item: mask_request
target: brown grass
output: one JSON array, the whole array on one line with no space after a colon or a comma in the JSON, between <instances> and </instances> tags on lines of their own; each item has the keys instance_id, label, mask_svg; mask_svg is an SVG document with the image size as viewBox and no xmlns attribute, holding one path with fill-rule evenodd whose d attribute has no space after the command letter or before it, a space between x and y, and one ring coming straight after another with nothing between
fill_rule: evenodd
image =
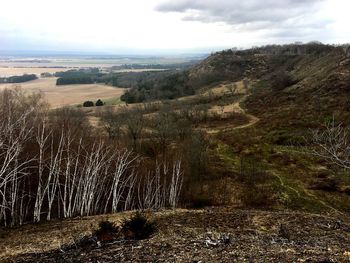
<instances>
[{"instance_id":1,"label":"brown grass","mask_svg":"<svg viewBox=\"0 0 350 263\"><path fill-rule=\"evenodd\" d=\"M85 101L88 100L96 101L98 99L106 99L110 98L119 97L124 93L124 89L120 88L117 88L101 84L84 84L70 85L56 86L56 78L44 78L19 84L0 84L0 89L7 88L12 88L15 86L20 86L24 90L30 92L42 92L48 102L52 108L57 108L70 105L81 104Z\"/></svg>"},{"instance_id":2,"label":"brown grass","mask_svg":"<svg viewBox=\"0 0 350 263\"><path fill-rule=\"evenodd\" d=\"M108 220L118 225L120 225L124 219L130 217L134 212L132 211L121 213L97 216L79 217L74 219L58 220L36 224L31 224L13 228L0 228L0 262L7 259L26 253L41 253L60 248L62 245L74 243L74 241L85 235L89 235L98 228L99 222ZM188 210L178 209L174 211L172 210L160 212L148 216L154 217L163 216L173 214L176 212L183 212Z\"/></svg>"}]
</instances>

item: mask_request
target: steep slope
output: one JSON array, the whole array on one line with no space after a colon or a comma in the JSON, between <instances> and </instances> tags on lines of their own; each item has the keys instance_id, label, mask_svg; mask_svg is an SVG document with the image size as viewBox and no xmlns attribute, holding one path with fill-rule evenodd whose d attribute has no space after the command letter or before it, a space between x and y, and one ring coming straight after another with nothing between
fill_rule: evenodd
<instances>
[{"instance_id":1,"label":"steep slope","mask_svg":"<svg viewBox=\"0 0 350 263\"><path fill-rule=\"evenodd\" d=\"M279 113L285 114L285 110L292 111L296 110L295 115L300 120L299 109L311 118L318 115L317 122L326 115L338 114L340 110L342 114L350 109L349 97L350 91L350 46L333 46L314 43L315 44L274 46L269 46L241 51L227 50L212 55L189 71L189 81L195 89L218 82L227 81L237 81L246 79L253 83L252 95L247 101L246 105L249 110L259 115L270 112L276 113L276 119L280 119ZM349 114L345 113L346 116L340 116L343 122Z\"/></svg>"},{"instance_id":2,"label":"steep slope","mask_svg":"<svg viewBox=\"0 0 350 263\"><path fill-rule=\"evenodd\" d=\"M244 79L249 83L249 96L240 104L247 114L251 114L260 120L253 125L239 130L232 128L221 130L215 136L218 142L216 151L221 161L216 167L223 167L220 173L235 174L239 179L242 160L249 160L255 175L258 165L265 167L260 172L269 175L266 183L257 187L256 192L267 194L256 197L254 205L267 205L260 201L270 198L274 200L274 205L296 209L319 211L329 210L350 211L350 196L345 190L350 184L350 179L347 173L324 160L304 154L302 147L313 128L321 128L324 123L334 118L345 125L350 125L350 49L346 46L337 47L318 44L301 45L271 46L242 51L225 51L214 54L192 69L189 75L192 81L207 80L200 84L210 86L216 82L228 82ZM241 196L248 196L252 188L247 188ZM332 186L328 189L322 185L326 180ZM232 187L240 188L239 180L234 182ZM219 76L216 80L210 76Z\"/></svg>"}]
</instances>

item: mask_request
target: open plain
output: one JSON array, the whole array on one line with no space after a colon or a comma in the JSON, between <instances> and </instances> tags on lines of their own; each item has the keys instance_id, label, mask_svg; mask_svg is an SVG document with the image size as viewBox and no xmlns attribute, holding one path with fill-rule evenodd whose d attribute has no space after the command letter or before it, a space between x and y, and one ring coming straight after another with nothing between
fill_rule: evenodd
<instances>
[{"instance_id":1,"label":"open plain","mask_svg":"<svg viewBox=\"0 0 350 263\"><path fill-rule=\"evenodd\" d=\"M38 78L40 79L19 84L0 84L0 90L7 88L21 87L24 91L29 92L42 92L45 98L52 108L57 108L65 106L80 104L87 100L95 101L99 99L105 100L103 99L115 98L119 97L123 94L124 90L123 88L118 88L101 84L82 84L70 85L56 86L56 78Z\"/></svg>"}]
</instances>

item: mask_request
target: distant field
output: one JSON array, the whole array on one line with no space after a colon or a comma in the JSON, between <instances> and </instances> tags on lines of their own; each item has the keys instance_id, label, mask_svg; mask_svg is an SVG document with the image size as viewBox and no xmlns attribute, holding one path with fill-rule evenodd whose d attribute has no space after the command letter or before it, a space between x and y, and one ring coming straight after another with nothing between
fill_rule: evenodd
<instances>
[{"instance_id":1,"label":"distant field","mask_svg":"<svg viewBox=\"0 0 350 263\"><path fill-rule=\"evenodd\" d=\"M30 74L35 74L39 75L42 73L47 72L52 73L70 70L72 68L55 68L35 67L1 67L1 63L0 65L0 77L8 77L17 75Z\"/></svg>"},{"instance_id":2,"label":"distant field","mask_svg":"<svg viewBox=\"0 0 350 263\"><path fill-rule=\"evenodd\" d=\"M54 56L47 56L43 57L39 56L2 56L0 55L0 67L10 67L15 68L19 67L38 68L46 68L65 67L70 68L93 67L105 68L107 67L118 66L126 64L131 65L131 64L148 65L167 65L172 64L185 63L190 61L202 59L203 55L193 56L161 56L157 57L153 56L117 56L113 55L93 56L95 55L87 56L72 55Z\"/></svg>"},{"instance_id":3,"label":"distant field","mask_svg":"<svg viewBox=\"0 0 350 263\"><path fill-rule=\"evenodd\" d=\"M39 75L44 72L53 73L71 70L72 69L78 69L76 68L59 68L61 67L55 68L35 67L1 67L1 62L0 65L0 77L8 77L17 75L30 74L35 74ZM121 70L114 70L112 71L116 73L119 72L135 72L156 71L162 71L165 69L123 69Z\"/></svg>"},{"instance_id":4,"label":"distant field","mask_svg":"<svg viewBox=\"0 0 350 263\"><path fill-rule=\"evenodd\" d=\"M18 86L29 92L43 92L47 101L48 101L52 108L57 108L70 105L81 104L87 100L95 101L99 99L105 100L113 98L119 98L123 94L124 90L123 88L117 88L101 84L84 84L72 85L56 86L56 78L45 78L19 84L0 84L0 89L8 88L12 88Z\"/></svg>"}]
</instances>

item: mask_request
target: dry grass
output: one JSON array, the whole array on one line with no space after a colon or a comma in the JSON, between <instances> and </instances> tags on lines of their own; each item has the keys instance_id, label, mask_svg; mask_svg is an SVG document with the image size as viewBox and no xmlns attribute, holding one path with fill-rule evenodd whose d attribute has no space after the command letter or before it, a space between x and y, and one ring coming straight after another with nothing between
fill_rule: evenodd
<instances>
[{"instance_id":1,"label":"dry grass","mask_svg":"<svg viewBox=\"0 0 350 263\"><path fill-rule=\"evenodd\" d=\"M124 219L130 217L134 212L132 211L120 213L105 215L84 217L72 219L61 220L57 220L49 222L45 222L40 224L31 224L13 228L0 228L0 262L7 259L26 253L41 253L60 248L62 245L72 243L80 237L85 235L89 235L98 228L99 222L108 220L118 225L120 225ZM175 213L172 209L168 211L163 211L148 215L152 218L154 216L159 217L169 215ZM176 212L182 212L188 210L178 209Z\"/></svg>"},{"instance_id":2,"label":"dry grass","mask_svg":"<svg viewBox=\"0 0 350 263\"><path fill-rule=\"evenodd\" d=\"M11 229L0 229L0 261L4 259L25 253L40 253L59 248L61 245L74 242L79 236L91 234L93 230L97 228L99 222L103 220L109 220L118 224L128 213L120 214L101 216L86 217L66 220L49 222L35 225L27 225Z\"/></svg>"},{"instance_id":3,"label":"dry grass","mask_svg":"<svg viewBox=\"0 0 350 263\"><path fill-rule=\"evenodd\" d=\"M90 247L84 248L77 248L63 253L59 251L53 251L49 253L29 254L14 258L9 258L9 262L108 262L272 262L349 262L349 217L337 215L329 216L297 212L252 210L242 210L232 207L208 208L201 210L185 210L165 211L146 215L157 224L157 233L150 238L143 240L130 240L107 245L97 248ZM85 231L89 233L97 227L97 223L102 220L109 220L118 224L122 218L128 217L131 213L123 213L114 215L73 220L66 220L62 222L62 234L57 227L57 222L43 224L32 230L29 226L13 230L17 236L26 236L26 242L22 241L22 252L30 252L47 251L60 245L56 240L63 240L64 235L78 235ZM13 249L13 256L21 254L14 245L14 241L6 238L7 249ZM3 246L0 239L0 254L3 253ZM43 247L35 249L36 243L41 243ZM221 242L224 236L228 237L228 242ZM284 233L280 231L283 225ZM5 258L0 255L0 261Z\"/></svg>"},{"instance_id":4,"label":"dry grass","mask_svg":"<svg viewBox=\"0 0 350 263\"><path fill-rule=\"evenodd\" d=\"M223 83L217 86L216 86L208 91L207 91L203 94L207 94L207 95L211 92L215 95L221 95L225 94L230 93L230 87L234 85L236 85L237 88L235 92L237 94L246 94L247 92L243 84L243 81L237 81L239 82L235 82Z\"/></svg>"},{"instance_id":5,"label":"dry grass","mask_svg":"<svg viewBox=\"0 0 350 263\"><path fill-rule=\"evenodd\" d=\"M15 86L20 86L24 90L30 92L42 92L48 102L52 108L57 108L70 105L81 104L85 101L88 100L96 101L98 99L107 99L116 97L120 97L125 90L121 88L117 88L101 84L84 84L70 85L56 86L56 78L44 78L19 84L0 84L0 89L7 88L12 88Z\"/></svg>"}]
</instances>

